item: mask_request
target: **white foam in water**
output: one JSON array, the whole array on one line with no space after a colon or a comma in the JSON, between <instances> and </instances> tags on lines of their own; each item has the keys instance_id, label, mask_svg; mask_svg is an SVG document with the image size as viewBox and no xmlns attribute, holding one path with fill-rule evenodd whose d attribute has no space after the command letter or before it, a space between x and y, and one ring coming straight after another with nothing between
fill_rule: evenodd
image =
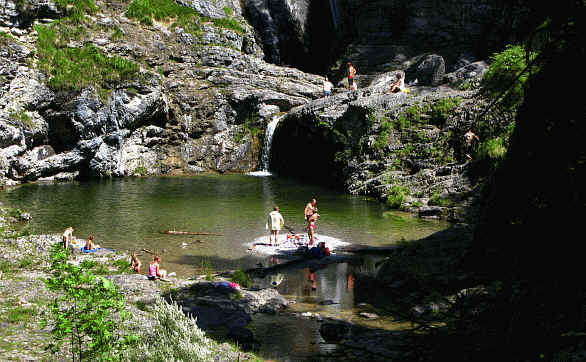
<instances>
[{"instance_id":1,"label":"white foam in water","mask_svg":"<svg viewBox=\"0 0 586 362\"><path fill-rule=\"evenodd\" d=\"M268 171L264 171L264 170L262 171L258 171L250 172L246 173L246 175L253 176L263 177L272 176L272 173Z\"/></svg>"},{"instance_id":2,"label":"white foam in water","mask_svg":"<svg viewBox=\"0 0 586 362\"><path fill-rule=\"evenodd\" d=\"M306 234L301 234L301 239L297 240L294 239L286 240L286 234L279 235L278 240L278 246L269 246L269 235L267 235L256 238L251 242L244 245L249 248L251 253L266 255L275 255L292 254L301 246L309 244L309 240ZM316 246L318 242L325 242L326 247L333 251L337 248L350 244L339 239L325 235L316 234L314 237L314 246Z\"/></svg>"}]
</instances>

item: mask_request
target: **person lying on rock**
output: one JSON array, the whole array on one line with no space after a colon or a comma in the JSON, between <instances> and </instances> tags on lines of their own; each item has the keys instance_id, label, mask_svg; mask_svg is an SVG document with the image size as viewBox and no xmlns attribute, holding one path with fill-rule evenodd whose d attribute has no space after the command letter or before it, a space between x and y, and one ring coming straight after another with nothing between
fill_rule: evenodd
<instances>
[{"instance_id":1,"label":"person lying on rock","mask_svg":"<svg viewBox=\"0 0 586 362\"><path fill-rule=\"evenodd\" d=\"M155 280L158 278L165 279L167 275L167 271L163 269L160 269L160 257L157 255L155 255L150 263L149 268L149 273L148 278L151 280Z\"/></svg>"},{"instance_id":2,"label":"person lying on rock","mask_svg":"<svg viewBox=\"0 0 586 362\"><path fill-rule=\"evenodd\" d=\"M405 87L404 79L403 74L399 73L396 76L396 80L391 85L391 89L390 87L389 93L398 93L404 91Z\"/></svg>"}]
</instances>

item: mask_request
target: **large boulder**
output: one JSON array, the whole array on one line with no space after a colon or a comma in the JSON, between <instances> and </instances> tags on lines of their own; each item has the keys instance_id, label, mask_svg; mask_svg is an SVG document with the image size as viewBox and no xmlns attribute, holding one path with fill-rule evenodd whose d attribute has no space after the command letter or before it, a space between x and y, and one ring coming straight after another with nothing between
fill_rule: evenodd
<instances>
[{"instance_id":1,"label":"large boulder","mask_svg":"<svg viewBox=\"0 0 586 362\"><path fill-rule=\"evenodd\" d=\"M435 54L430 54L422 57L412 65L405 71L407 80L410 81L417 79L419 85L437 86L441 84L445 73L445 62L442 56Z\"/></svg>"}]
</instances>

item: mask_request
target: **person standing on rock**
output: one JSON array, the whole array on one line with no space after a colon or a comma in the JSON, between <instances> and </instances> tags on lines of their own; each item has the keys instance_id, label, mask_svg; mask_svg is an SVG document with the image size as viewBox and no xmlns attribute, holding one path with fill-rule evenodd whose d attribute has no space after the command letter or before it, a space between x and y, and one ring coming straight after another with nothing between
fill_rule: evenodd
<instances>
[{"instance_id":1,"label":"person standing on rock","mask_svg":"<svg viewBox=\"0 0 586 362\"><path fill-rule=\"evenodd\" d=\"M332 92L333 84L329 81L327 76L325 76L323 83L323 91L324 97L328 97L331 96Z\"/></svg>"},{"instance_id":2,"label":"person standing on rock","mask_svg":"<svg viewBox=\"0 0 586 362\"><path fill-rule=\"evenodd\" d=\"M347 65L347 72L348 82L348 86L350 90L355 90L356 87L354 83L354 79L356 74L356 69L351 62L348 62Z\"/></svg>"},{"instance_id":3,"label":"person standing on rock","mask_svg":"<svg viewBox=\"0 0 586 362\"><path fill-rule=\"evenodd\" d=\"M313 213L317 212L317 208L315 206L317 201L314 197L306 206L304 212L304 218L306 222L310 219L309 218Z\"/></svg>"},{"instance_id":4,"label":"person standing on rock","mask_svg":"<svg viewBox=\"0 0 586 362\"><path fill-rule=\"evenodd\" d=\"M72 234L74 230L71 226L64 230L64 231L62 235L62 240L64 249L67 249L68 245L71 244L72 240Z\"/></svg>"},{"instance_id":5,"label":"person standing on rock","mask_svg":"<svg viewBox=\"0 0 586 362\"><path fill-rule=\"evenodd\" d=\"M320 215L316 212L314 212L308 219L307 230L309 241L309 246L312 246L314 242L314 236L316 228L316 223Z\"/></svg>"},{"instance_id":6,"label":"person standing on rock","mask_svg":"<svg viewBox=\"0 0 586 362\"><path fill-rule=\"evenodd\" d=\"M266 228L270 229L269 244L272 245L273 238L275 242L275 246L278 245L278 239L277 241L278 234L284 224L284 220L282 216L279 211L279 207L275 206L273 211L269 213Z\"/></svg>"}]
</instances>

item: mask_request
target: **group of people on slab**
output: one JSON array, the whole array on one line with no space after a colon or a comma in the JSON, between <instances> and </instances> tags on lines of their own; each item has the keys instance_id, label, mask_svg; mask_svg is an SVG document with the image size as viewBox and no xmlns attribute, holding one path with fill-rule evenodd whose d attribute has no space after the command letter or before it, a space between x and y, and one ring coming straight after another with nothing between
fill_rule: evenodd
<instances>
[{"instance_id":1,"label":"group of people on slab","mask_svg":"<svg viewBox=\"0 0 586 362\"><path fill-rule=\"evenodd\" d=\"M390 94L408 91L405 85L404 73L396 73L396 78L391 84L389 91ZM351 91L357 90L357 86L355 78L357 71L352 62L347 62L347 71L348 89ZM333 85L326 75L322 83L323 96L328 97L332 95Z\"/></svg>"},{"instance_id":2,"label":"group of people on slab","mask_svg":"<svg viewBox=\"0 0 586 362\"><path fill-rule=\"evenodd\" d=\"M316 205L317 201L315 198L308 202L304 210L304 219L306 222L306 230L308 235L310 247L314 244L314 238L316 227L316 223L320 216L317 212L317 208ZM280 212L278 206L274 206L273 211L270 212L267 219L266 228L270 230L269 243L271 245L278 245L278 233L284 226L284 220Z\"/></svg>"},{"instance_id":3,"label":"group of people on slab","mask_svg":"<svg viewBox=\"0 0 586 362\"><path fill-rule=\"evenodd\" d=\"M74 244L73 237L73 232L74 230L72 226L67 227L62 234L62 241L64 249L66 249ZM87 251L94 250L98 248L100 248L100 246L94 243L94 236L90 235L82 248L82 251Z\"/></svg>"},{"instance_id":4,"label":"group of people on slab","mask_svg":"<svg viewBox=\"0 0 586 362\"><path fill-rule=\"evenodd\" d=\"M149 266L149 272L147 276L149 280L162 279L168 277L166 269L160 269L160 264L161 258L157 255L155 255ZM74 245L73 236L74 228L70 225L62 234L62 243L64 248L66 249ZM140 275L142 264L135 253L131 253L131 269ZM82 251L87 251L94 250L101 247L94 243L94 235L90 235L82 248Z\"/></svg>"}]
</instances>

